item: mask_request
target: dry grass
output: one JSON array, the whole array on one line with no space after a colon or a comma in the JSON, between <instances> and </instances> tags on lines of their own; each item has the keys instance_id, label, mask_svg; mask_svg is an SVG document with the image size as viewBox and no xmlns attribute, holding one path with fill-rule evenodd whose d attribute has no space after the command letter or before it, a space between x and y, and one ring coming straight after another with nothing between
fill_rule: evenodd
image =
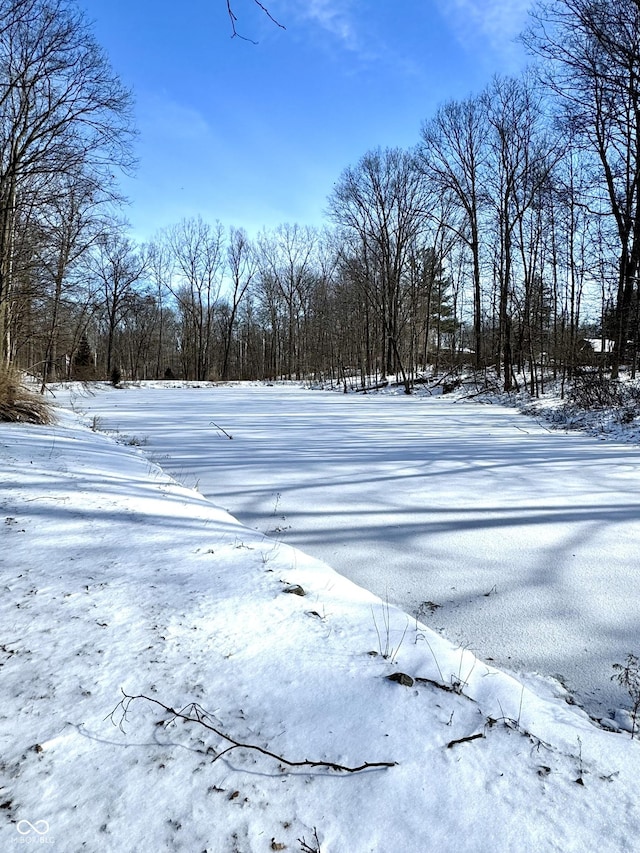
<instances>
[{"instance_id":1,"label":"dry grass","mask_svg":"<svg viewBox=\"0 0 640 853\"><path fill-rule=\"evenodd\" d=\"M0 422L19 422L45 424L52 422L52 416L48 405L42 397L26 388L18 371L8 365L0 365Z\"/></svg>"}]
</instances>

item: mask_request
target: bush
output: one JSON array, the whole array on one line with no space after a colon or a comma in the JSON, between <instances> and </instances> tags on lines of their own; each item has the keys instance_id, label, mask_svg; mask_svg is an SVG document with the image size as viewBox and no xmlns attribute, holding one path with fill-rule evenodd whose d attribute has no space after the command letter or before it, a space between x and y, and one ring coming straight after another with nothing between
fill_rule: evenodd
<instances>
[{"instance_id":1,"label":"bush","mask_svg":"<svg viewBox=\"0 0 640 853\"><path fill-rule=\"evenodd\" d=\"M633 739L638 729L638 720L640 717L640 659L635 655L630 653L627 657L626 664L613 664L613 668L615 673L611 678L621 686L626 689L632 701L631 716L631 736Z\"/></svg>"},{"instance_id":2,"label":"bush","mask_svg":"<svg viewBox=\"0 0 640 853\"><path fill-rule=\"evenodd\" d=\"M607 378L594 371L582 370L573 380L569 397L569 401L578 408L587 411L591 410L614 409L620 410L620 414L627 423L634 418L640 405L640 389L636 386Z\"/></svg>"},{"instance_id":3,"label":"bush","mask_svg":"<svg viewBox=\"0 0 640 853\"><path fill-rule=\"evenodd\" d=\"M50 423L52 418L49 406L43 398L26 388L18 371L8 365L2 365L0 369L0 422L22 422L42 424Z\"/></svg>"}]
</instances>

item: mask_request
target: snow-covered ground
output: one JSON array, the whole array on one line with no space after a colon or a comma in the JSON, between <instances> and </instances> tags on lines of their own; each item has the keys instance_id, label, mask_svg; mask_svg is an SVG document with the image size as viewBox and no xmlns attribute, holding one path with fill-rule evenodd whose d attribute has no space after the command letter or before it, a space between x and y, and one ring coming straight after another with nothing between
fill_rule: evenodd
<instances>
[{"instance_id":1,"label":"snow-covered ground","mask_svg":"<svg viewBox=\"0 0 640 853\"><path fill-rule=\"evenodd\" d=\"M428 502L438 520L432 529L430 565L447 558L443 536L458 523L451 497L464 498L471 529L478 531L477 570L493 537L537 531L540 553L522 545L520 571L530 574L526 559L554 550L549 532L592 515L581 530L584 538L615 528L605 569L624 557L621 539L634 524L638 461L633 448L607 457L611 445L572 436L550 435L514 413L499 409L489 435L484 408L459 406L455 442L436 437L430 408L417 402L396 403L264 388L235 412L225 394L250 392L235 388L193 390L181 398L162 391L107 391L75 401L86 423L120 429L120 440L148 442L144 449L117 443L64 411L54 427L0 424L0 850L31 843L65 851L308 851L339 853L414 851L640 851L640 741L597 727L552 681L521 679L494 668L282 540L288 524L294 527L324 487L316 514L328 513L329 492L342 493L357 473L378 501L344 511L352 528L369 508L373 519L353 536L357 544L404 513L422 477L431 483ZM231 486L224 480L232 465L262 470L263 482L253 496L256 525L266 527L259 503L270 505L269 534L243 525L198 492L179 484L149 458L151 454L191 480L207 473L207 492L219 480L217 503L228 504ZM314 761L358 767L364 763L394 763L353 773L326 766L295 766L246 747L215 757L231 744L197 722L177 721L157 703L192 714L202 707L211 715L200 719L239 742L259 746L289 761ZM491 523L495 515L509 519L509 505L531 491L535 472L547 467L548 502L533 492L529 511L516 507L517 524ZM423 510L411 530L401 528L392 541L406 556L430 517ZM591 464L583 490L563 497L562 486L573 469ZM343 425L325 436L319 400L329 399ZM122 690L150 697L132 702L124 720L118 708ZM341 536L336 506L323 521L327 536ZM639 598L629 576L624 594L614 593L621 619L626 599ZM569 550L583 545L576 532L557 572L566 576ZM464 538L460 550L460 577L471 572ZM556 621L581 601L558 601ZM569 437L572 449L561 455L554 442ZM369 428L368 437L357 438L352 419ZM594 645L604 631L600 620L591 628ZM412 677L404 684L387 679L397 671ZM632 628L620 624L626 654ZM521 626L523 642L534 641L530 625ZM415 420L397 424L399 406ZM556 575L536 569L541 586ZM373 438L386 426L387 448ZM575 572L565 592L579 593ZM594 497L606 493L608 516ZM566 645L567 635L559 624L554 635ZM208 450L205 461L196 463L197 448ZM607 596L618 576L599 588ZM486 600L499 600L501 583ZM504 471L496 482L483 477Z\"/></svg>"},{"instance_id":2,"label":"snow-covered ground","mask_svg":"<svg viewBox=\"0 0 640 853\"><path fill-rule=\"evenodd\" d=\"M120 440L141 443L146 454L184 484L191 486L246 524L325 561L337 571L498 666L560 678L588 712L602 717L625 701L625 693L611 681L613 663L622 662L630 652L640 653L640 448L582 434L553 431L510 408L453 399L316 392L297 386L206 386L199 388L131 388L116 391L105 385L99 393L72 399L87 421L118 434Z\"/></svg>"}]
</instances>

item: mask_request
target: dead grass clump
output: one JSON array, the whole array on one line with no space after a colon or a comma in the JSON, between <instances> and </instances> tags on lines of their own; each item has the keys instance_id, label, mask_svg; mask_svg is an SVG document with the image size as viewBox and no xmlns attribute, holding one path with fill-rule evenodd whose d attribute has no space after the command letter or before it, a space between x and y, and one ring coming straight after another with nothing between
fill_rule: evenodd
<instances>
[{"instance_id":1,"label":"dead grass clump","mask_svg":"<svg viewBox=\"0 0 640 853\"><path fill-rule=\"evenodd\" d=\"M49 406L42 397L26 388L18 371L7 365L0 365L0 422L19 422L45 424L52 422L52 417Z\"/></svg>"}]
</instances>

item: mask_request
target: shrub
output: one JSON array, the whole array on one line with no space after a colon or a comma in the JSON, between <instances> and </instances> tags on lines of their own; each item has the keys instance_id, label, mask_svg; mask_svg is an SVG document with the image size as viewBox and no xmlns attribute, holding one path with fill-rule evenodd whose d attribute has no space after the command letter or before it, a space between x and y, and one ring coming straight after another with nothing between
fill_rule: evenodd
<instances>
[{"instance_id":1,"label":"shrub","mask_svg":"<svg viewBox=\"0 0 640 853\"><path fill-rule=\"evenodd\" d=\"M568 399L579 408L585 410L600 409L618 406L621 402L621 386L619 382L603 376L596 371L582 370L574 377Z\"/></svg>"},{"instance_id":2,"label":"shrub","mask_svg":"<svg viewBox=\"0 0 640 853\"><path fill-rule=\"evenodd\" d=\"M9 365L0 365L0 421L7 422L22 422L42 424L50 423L52 419L49 407L45 400L25 387L19 372Z\"/></svg>"},{"instance_id":3,"label":"shrub","mask_svg":"<svg viewBox=\"0 0 640 853\"><path fill-rule=\"evenodd\" d=\"M631 713L631 737L633 738L638 730L638 720L640 716L640 660L636 655L629 653L625 664L613 664L614 674L611 679L615 681L621 686L626 689L631 699L632 704Z\"/></svg>"},{"instance_id":4,"label":"shrub","mask_svg":"<svg viewBox=\"0 0 640 853\"><path fill-rule=\"evenodd\" d=\"M629 423L638 415L640 408L640 390L636 385L621 382L607 378L594 371L582 370L573 380L568 400L577 408L583 410L617 410L618 418L622 423Z\"/></svg>"}]
</instances>

